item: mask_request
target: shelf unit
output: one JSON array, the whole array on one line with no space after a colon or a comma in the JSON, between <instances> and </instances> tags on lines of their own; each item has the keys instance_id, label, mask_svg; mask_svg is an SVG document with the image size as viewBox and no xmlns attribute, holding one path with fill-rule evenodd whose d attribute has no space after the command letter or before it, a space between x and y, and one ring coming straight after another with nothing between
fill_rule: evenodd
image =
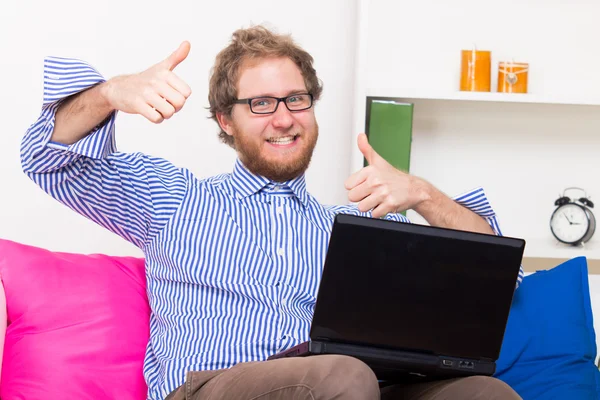
<instances>
[{"instance_id":1,"label":"shelf unit","mask_svg":"<svg viewBox=\"0 0 600 400\"><path fill-rule=\"evenodd\" d=\"M452 92L430 93L416 92L409 90L390 88L368 88L365 96L380 99L407 99L461 101L492 102L513 103L525 103L538 104L563 105L600 106L600 97L559 97L543 96L529 93L525 94L489 92L466 92L460 91Z\"/></svg>"},{"instance_id":2,"label":"shelf unit","mask_svg":"<svg viewBox=\"0 0 600 400\"><path fill-rule=\"evenodd\" d=\"M556 242L549 231L549 216L558 191L571 186L583 187L597 204L600 193L600 181L596 177L600 162L597 151L600 147L600 97L593 88L600 84L597 72L600 60L596 53L590 52L600 29L594 17L600 9L599 3L573 4L565 3L558 7L545 7L538 2L512 0L492 15L477 0L461 0L456 3L441 3L430 0L419 2L384 0L359 0L353 110L354 132L351 138L351 173L362 167L363 157L356 145L355 134L365 131L368 101L372 99L415 103L411 170L445 189L449 195L482 184L490 196L505 234L524 237L527 242L525 257L544 259L565 259L582 256L600 263L600 229L585 247L570 247ZM492 92L462 92L458 90L460 75L459 51L473 44L492 51ZM530 63L529 94L496 93L497 62L511 58ZM507 29L506 20L517 26L525 26L535 21L535 35L524 35L521 29ZM574 29L556 31L556 25L568 26ZM410 209L407 215L417 223L424 222L412 216ZM514 7L519 7L520 13L513 14ZM457 168L457 173L448 172L449 168ZM472 171L468 165L477 165Z\"/></svg>"},{"instance_id":3,"label":"shelf unit","mask_svg":"<svg viewBox=\"0 0 600 400\"><path fill-rule=\"evenodd\" d=\"M532 239L527 241L525 256L542 258L547 257L550 255L554 258L568 259L579 256L584 256L590 259L600 259L600 244L596 239L582 246L570 246L551 239Z\"/></svg>"},{"instance_id":4,"label":"shelf unit","mask_svg":"<svg viewBox=\"0 0 600 400\"><path fill-rule=\"evenodd\" d=\"M519 104L535 106L535 111L532 111L531 118L539 118L540 113L555 113L559 110L576 113L578 106L587 107L586 114L595 114L595 107L600 106L600 98L596 101L590 98L554 98L529 94L515 94L484 92L476 92L420 93L392 89L366 89L365 103L371 100L384 100L406 102L413 102L421 106L428 104L433 111L460 102L471 102L478 103L477 107L480 112L482 109L502 115L520 109ZM563 260L579 256L584 256L596 263L600 262L600 231L596 233L590 242L583 246L572 247L559 242L552 238L548 230L541 232L542 236L521 236L518 230L514 231L515 236L524 237L527 242L524 257L543 259ZM415 223L426 223L419 215L409 212L409 216ZM494 103L514 104L512 111L508 111L504 108L495 107ZM415 115L423 116L423 112L416 106ZM463 110L470 110L469 105L463 104L459 106ZM465 126L468 130L469 120L464 120ZM501 214L499 217L501 221L505 219L506 215ZM437 118L434 113L428 117ZM448 118L447 112L445 116L439 115L443 118ZM417 136L423 133L425 132L415 132ZM487 181L483 180L481 184L485 185ZM367 105L366 110L370 109ZM528 110L532 110L529 106Z\"/></svg>"}]
</instances>

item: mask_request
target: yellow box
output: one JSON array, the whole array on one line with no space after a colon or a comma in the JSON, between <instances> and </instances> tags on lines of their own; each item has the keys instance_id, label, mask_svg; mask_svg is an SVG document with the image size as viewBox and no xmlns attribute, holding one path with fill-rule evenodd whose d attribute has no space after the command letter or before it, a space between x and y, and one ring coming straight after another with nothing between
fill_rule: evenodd
<instances>
[{"instance_id":1,"label":"yellow box","mask_svg":"<svg viewBox=\"0 0 600 400\"><path fill-rule=\"evenodd\" d=\"M462 50L461 71L460 91L468 91L489 92L491 89L491 51L474 50Z\"/></svg>"},{"instance_id":2,"label":"yellow box","mask_svg":"<svg viewBox=\"0 0 600 400\"><path fill-rule=\"evenodd\" d=\"M505 93L527 93L528 89L528 77L529 63L499 62L498 69L498 84L497 91Z\"/></svg>"}]
</instances>

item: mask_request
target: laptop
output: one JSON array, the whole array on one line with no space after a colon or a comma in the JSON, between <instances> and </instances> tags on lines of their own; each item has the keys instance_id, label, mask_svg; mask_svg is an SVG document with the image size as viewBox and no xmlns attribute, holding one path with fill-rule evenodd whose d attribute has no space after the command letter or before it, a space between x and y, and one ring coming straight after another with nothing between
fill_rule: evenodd
<instances>
[{"instance_id":1,"label":"laptop","mask_svg":"<svg viewBox=\"0 0 600 400\"><path fill-rule=\"evenodd\" d=\"M268 358L272 359L327 354L342 354L360 359L370 366L380 380L425 380L477 375L491 376L495 372L526 242L521 238L504 237L372 218L340 214L334 221L310 331L310 340Z\"/></svg>"}]
</instances>

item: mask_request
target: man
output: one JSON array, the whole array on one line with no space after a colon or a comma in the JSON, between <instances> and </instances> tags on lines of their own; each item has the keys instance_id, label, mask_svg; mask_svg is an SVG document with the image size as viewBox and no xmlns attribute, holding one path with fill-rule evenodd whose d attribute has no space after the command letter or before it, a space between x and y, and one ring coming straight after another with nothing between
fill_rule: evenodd
<instances>
[{"instance_id":1,"label":"man","mask_svg":"<svg viewBox=\"0 0 600 400\"><path fill-rule=\"evenodd\" d=\"M306 191L304 176L319 134L313 108L323 91L312 64L312 57L289 38L258 27L234 32L232 43L217 55L209 91L210 113L218 123L222 140L239 154L233 172L199 181L193 174L162 159L136 153L117 153L114 144L116 110L141 115L156 124L180 111L192 91L172 70L188 56L190 44L185 42L165 60L140 73L104 80L92 67L78 60L51 58L47 59L44 104L41 117L27 132L22 143L22 163L25 172L53 197L141 248L145 254L151 316L150 335L144 370L151 399L249 398L378 399L381 391L373 372L363 363L350 357L330 356L264 361L270 355L307 340L318 285L334 216L341 213L405 220L398 212L413 208L433 225L499 234L495 217L481 189L453 201L423 180L395 170L370 147L365 135L359 136L358 145L370 164L347 179L348 199L357 206L322 206ZM382 397L405 398L519 398L506 384L492 378L477 377L422 385L385 387Z\"/></svg>"}]
</instances>

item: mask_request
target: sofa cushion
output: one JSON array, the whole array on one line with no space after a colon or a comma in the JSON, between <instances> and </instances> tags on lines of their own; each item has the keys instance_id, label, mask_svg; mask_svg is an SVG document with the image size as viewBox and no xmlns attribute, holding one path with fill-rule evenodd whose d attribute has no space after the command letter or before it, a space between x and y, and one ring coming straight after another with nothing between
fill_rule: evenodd
<instances>
[{"instance_id":1,"label":"sofa cushion","mask_svg":"<svg viewBox=\"0 0 600 400\"><path fill-rule=\"evenodd\" d=\"M142 372L144 356L149 336L149 309L146 293L144 260L132 257L114 257L103 255L86 255L55 252L0 239L0 276L6 295L8 323L0 384L0 397L4 399L146 399L147 389Z\"/></svg>"},{"instance_id":2,"label":"sofa cushion","mask_svg":"<svg viewBox=\"0 0 600 400\"><path fill-rule=\"evenodd\" d=\"M509 384L525 399L600 399L600 372L594 364L597 349L595 339L588 281L587 261L585 257L578 257L570 260L550 270L537 272L525 277L515 294L506 330L503 344L495 376Z\"/></svg>"}]
</instances>

